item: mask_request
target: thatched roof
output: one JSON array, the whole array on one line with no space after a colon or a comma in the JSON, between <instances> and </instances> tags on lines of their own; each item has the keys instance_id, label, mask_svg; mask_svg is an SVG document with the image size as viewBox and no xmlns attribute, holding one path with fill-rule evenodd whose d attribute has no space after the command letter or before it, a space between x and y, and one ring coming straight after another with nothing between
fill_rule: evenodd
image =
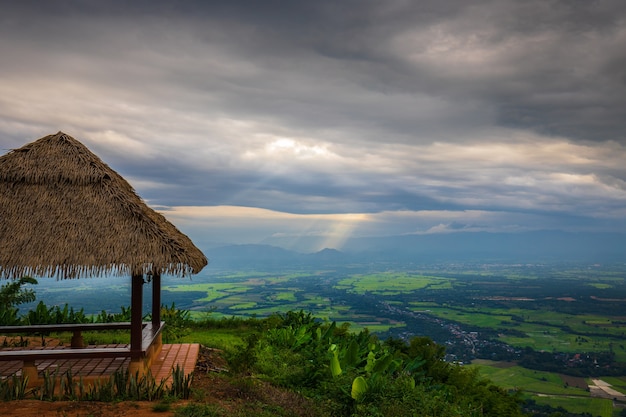
<instances>
[{"instance_id":1,"label":"thatched roof","mask_svg":"<svg viewBox=\"0 0 626 417\"><path fill-rule=\"evenodd\" d=\"M60 132L42 138L0 157L0 278L15 278L27 275L67 278L88 277L102 274L133 275L152 273L180 275L199 272L207 263L207 259L191 240L163 217L147 206L134 191L130 184L78 141Z\"/></svg>"}]
</instances>

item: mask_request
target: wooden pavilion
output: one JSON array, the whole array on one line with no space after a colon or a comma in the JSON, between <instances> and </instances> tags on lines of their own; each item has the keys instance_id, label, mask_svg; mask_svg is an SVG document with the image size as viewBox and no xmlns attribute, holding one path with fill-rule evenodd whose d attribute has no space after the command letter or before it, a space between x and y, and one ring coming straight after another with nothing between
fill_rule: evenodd
<instances>
[{"instance_id":1,"label":"wooden pavilion","mask_svg":"<svg viewBox=\"0 0 626 417\"><path fill-rule=\"evenodd\" d=\"M182 276L197 273L207 264L207 259L191 240L161 215L147 206L124 179L78 141L62 132L35 141L0 157L0 279L15 279L27 275L60 279L87 278L105 274L130 276L131 282L131 323L56 326L44 329L49 331L70 330L74 332L71 350L0 351L0 360L21 360L24 364L23 373L36 378L35 360L77 357L130 357L130 371L146 372L153 357L161 350L161 275ZM130 328L130 346L124 348L82 349L81 331L93 328ZM145 282L152 282L152 319L150 323L142 323L142 289ZM5 328L0 331L23 331L28 329Z\"/></svg>"}]
</instances>

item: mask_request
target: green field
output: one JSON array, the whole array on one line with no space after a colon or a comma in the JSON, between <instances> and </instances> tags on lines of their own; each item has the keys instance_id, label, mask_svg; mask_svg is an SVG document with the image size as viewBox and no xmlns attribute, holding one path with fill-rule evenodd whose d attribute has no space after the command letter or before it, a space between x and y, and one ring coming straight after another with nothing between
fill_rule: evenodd
<instances>
[{"instance_id":1,"label":"green field","mask_svg":"<svg viewBox=\"0 0 626 417\"><path fill-rule=\"evenodd\" d=\"M213 273L188 280L163 280L163 304L176 303L177 307L189 310L193 318L266 317L278 312L306 310L322 320L349 323L351 330L358 331L365 328L384 337L388 336L409 338L414 335L428 336L445 344L450 336L441 330L447 325L453 325L520 349L529 347L536 351L574 354L611 352L618 363L626 362L626 266L522 265L437 265L431 268L393 270L388 267L355 266L319 271L258 271ZM578 410L585 409L578 402L604 407L604 401L590 398L585 390L565 385L559 375L515 367L502 368L486 366L480 368L482 373L507 388L520 387L539 401L556 404L569 401L567 409ZM98 291L91 290L87 280L80 280L77 285L66 283L44 287L39 295L57 305L67 302L76 307L83 307L71 298L75 294L88 312L114 311L129 303L128 286L125 280L100 281ZM626 376L602 377L619 391L626 392ZM222 344L233 343L233 336L219 333L203 336ZM109 300L122 299L122 303L103 305ZM106 301L101 295L104 291L108 294Z\"/></svg>"},{"instance_id":2,"label":"green field","mask_svg":"<svg viewBox=\"0 0 626 417\"><path fill-rule=\"evenodd\" d=\"M468 365L479 369L480 374L486 376L497 384L508 389L521 389L527 393L553 395L575 396L580 397L590 398L589 392L583 389L566 386L562 378L558 375L553 373L531 370L516 366L512 366L503 368L492 365L488 365L489 361L476 361L477 365Z\"/></svg>"},{"instance_id":3,"label":"green field","mask_svg":"<svg viewBox=\"0 0 626 417\"><path fill-rule=\"evenodd\" d=\"M303 288L297 284L302 279L312 280L316 278L301 274L272 275L259 272L255 272L247 275L240 274L221 277L216 282L198 283L187 282L180 284L164 286L165 291L175 297L187 294L195 294L190 309L192 317L202 317L204 312L210 309L214 311L214 317L265 317L278 312L305 310L324 320L350 323L351 329L358 331L366 328L373 332L387 332L390 328L402 328L406 324L373 314L362 314L344 302L334 302L333 297Z\"/></svg>"},{"instance_id":4,"label":"green field","mask_svg":"<svg viewBox=\"0 0 626 417\"><path fill-rule=\"evenodd\" d=\"M575 398L567 397L545 396L534 396L533 399L539 404L546 404L552 407L561 407L570 412L580 414L587 413L592 416L607 417L617 416L615 415L612 401L608 399L590 398Z\"/></svg>"},{"instance_id":5,"label":"green field","mask_svg":"<svg viewBox=\"0 0 626 417\"><path fill-rule=\"evenodd\" d=\"M439 277L418 275L407 273L381 273L383 274L361 275L357 275L342 279L335 284L335 288L339 290L345 290L359 294L368 293L385 296L390 296L410 293L424 289L432 289L442 290L451 289L452 285L449 279Z\"/></svg>"},{"instance_id":6,"label":"green field","mask_svg":"<svg viewBox=\"0 0 626 417\"><path fill-rule=\"evenodd\" d=\"M498 336L499 340L512 346L523 347L529 346L536 350L572 352L589 351L613 351L619 361L626 361L626 351L625 342L621 340L626 332L626 321L622 315L609 317L589 314L572 314L553 311L516 307L507 309L483 307L442 306L432 302L410 302L410 307L413 311L424 312L447 320L451 320L463 324L495 329L501 329L512 328L526 335L523 337L503 333Z\"/></svg>"},{"instance_id":7,"label":"green field","mask_svg":"<svg viewBox=\"0 0 626 417\"><path fill-rule=\"evenodd\" d=\"M508 366L504 367L496 362L483 360L469 366L478 368L481 375L485 376L498 385L508 389L522 389L526 398L530 398L538 404L545 404L555 408L561 407L573 413L589 413L593 416L612 417L614 409L612 400L596 398L592 398L587 390L566 385L561 376L553 373L529 370L518 366ZM602 377L603 380L612 384L615 383L614 388L617 388L617 383L625 384L624 380L620 378Z\"/></svg>"}]
</instances>

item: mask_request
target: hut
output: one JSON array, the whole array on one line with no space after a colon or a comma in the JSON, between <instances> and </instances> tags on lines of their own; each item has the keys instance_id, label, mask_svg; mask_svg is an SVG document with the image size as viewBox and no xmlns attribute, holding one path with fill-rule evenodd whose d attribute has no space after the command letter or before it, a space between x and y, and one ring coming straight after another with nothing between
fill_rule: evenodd
<instances>
[{"instance_id":1,"label":"hut","mask_svg":"<svg viewBox=\"0 0 626 417\"><path fill-rule=\"evenodd\" d=\"M150 331L159 346L161 329L160 310L161 275L183 276L199 272L207 263L207 259L191 240L160 214L149 208L135 192L129 183L77 140L62 132L46 136L0 157L0 279L13 279L28 275L61 279L75 279L106 275L128 275L132 281L131 299L130 346L127 355L131 357L131 366L142 372L151 353L146 351L146 324L142 323L142 288L145 282L152 282L152 319Z\"/></svg>"}]
</instances>

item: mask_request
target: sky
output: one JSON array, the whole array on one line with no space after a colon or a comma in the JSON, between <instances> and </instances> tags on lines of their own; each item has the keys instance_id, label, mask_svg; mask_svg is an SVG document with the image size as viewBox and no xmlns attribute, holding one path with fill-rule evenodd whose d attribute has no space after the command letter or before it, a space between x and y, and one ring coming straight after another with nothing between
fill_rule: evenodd
<instances>
[{"instance_id":1,"label":"sky","mask_svg":"<svg viewBox=\"0 0 626 417\"><path fill-rule=\"evenodd\" d=\"M626 232L626 2L619 0L509 1L425 0L209 1L24 1L3 3L0 19L0 154L61 130L82 142L131 183L141 197L201 245L266 243L306 252L328 247L340 249L350 237L416 234L558 230L576 232Z\"/></svg>"}]
</instances>

